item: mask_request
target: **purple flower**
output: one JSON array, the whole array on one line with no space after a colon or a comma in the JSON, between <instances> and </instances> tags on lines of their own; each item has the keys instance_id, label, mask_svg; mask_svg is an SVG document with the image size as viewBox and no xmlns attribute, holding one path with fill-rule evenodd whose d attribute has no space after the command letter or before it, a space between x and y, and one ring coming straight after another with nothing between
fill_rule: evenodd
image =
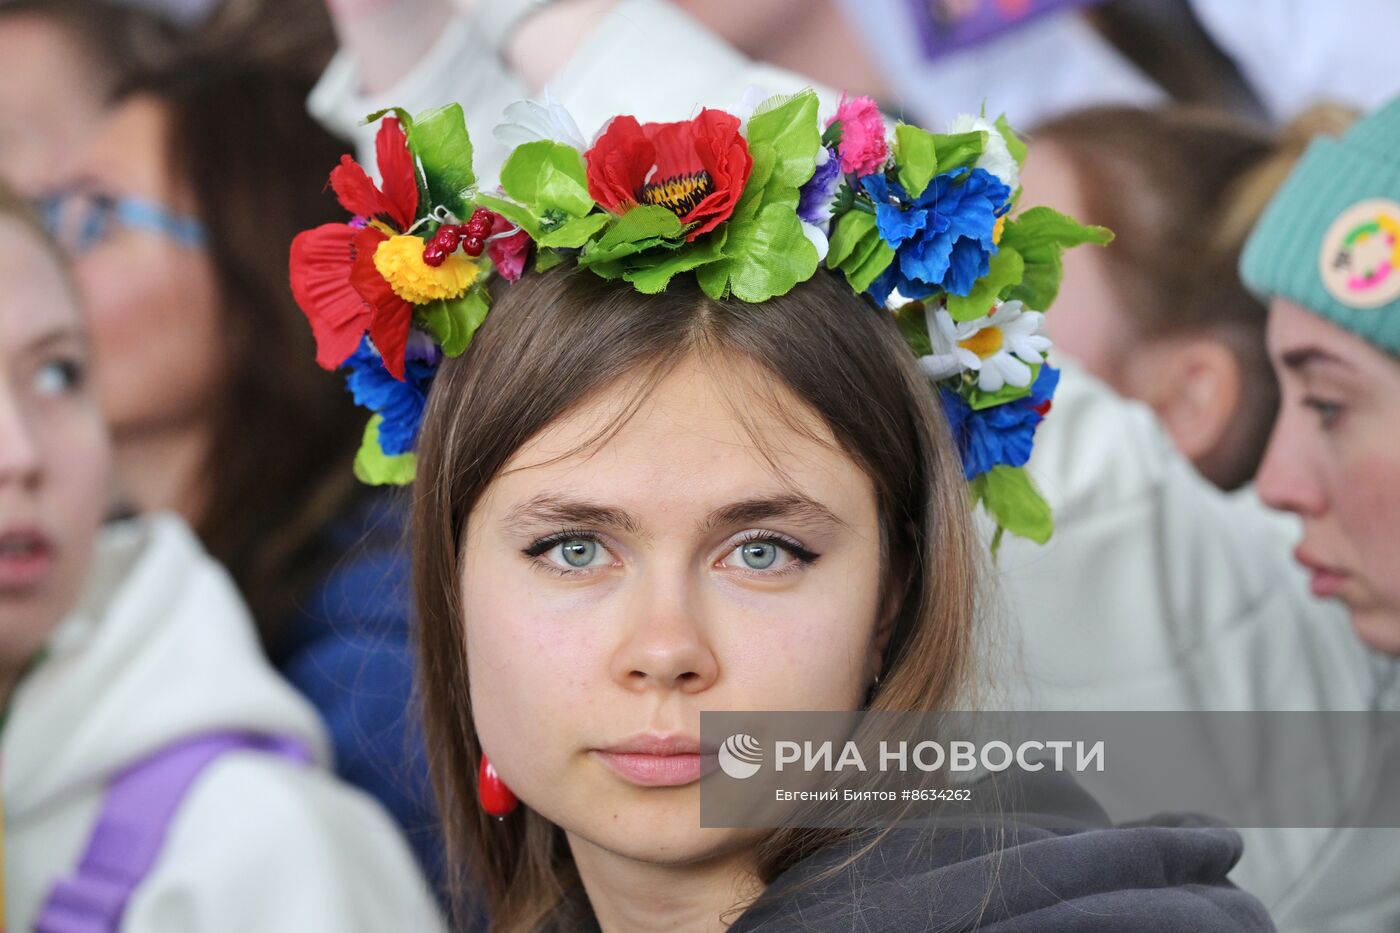
<instances>
[{"instance_id":1,"label":"purple flower","mask_svg":"<svg viewBox=\"0 0 1400 933\"><path fill-rule=\"evenodd\" d=\"M812 178L801 188L797 214L803 221L824 228L830 219L831 207L841 180L840 161L829 149L822 148L817 152L818 162Z\"/></svg>"}]
</instances>

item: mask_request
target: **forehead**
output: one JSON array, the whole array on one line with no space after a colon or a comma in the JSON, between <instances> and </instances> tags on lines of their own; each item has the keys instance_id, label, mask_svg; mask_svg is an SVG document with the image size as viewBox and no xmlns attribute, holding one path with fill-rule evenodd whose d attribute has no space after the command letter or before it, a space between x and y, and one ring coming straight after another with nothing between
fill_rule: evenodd
<instances>
[{"instance_id":1,"label":"forehead","mask_svg":"<svg viewBox=\"0 0 1400 933\"><path fill-rule=\"evenodd\" d=\"M622 379L555 422L516 451L487 494L504 505L546 491L599 499L639 508L691 514L759 494L802 493L848 515L867 503L873 511L874 488L868 477L838 445L821 418L768 373L750 362L731 360L700 360L692 355L647 393L639 375Z\"/></svg>"},{"instance_id":2,"label":"forehead","mask_svg":"<svg viewBox=\"0 0 1400 933\"><path fill-rule=\"evenodd\" d=\"M106 193L129 195L158 199L166 199L172 188L166 155L168 120L166 108L158 99L147 95L137 95L113 107L101 121L70 168L70 185L97 189Z\"/></svg>"},{"instance_id":3,"label":"forehead","mask_svg":"<svg viewBox=\"0 0 1400 933\"><path fill-rule=\"evenodd\" d=\"M39 337L55 331L81 332L81 320L73 293L55 259L36 237L17 220L0 217L0 344L7 353L21 348Z\"/></svg>"},{"instance_id":4,"label":"forehead","mask_svg":"<svg viewBox=\"0 0 1400 933\"><path fill-rule=\"evenodd\" d=\"M1363 339L1304 307L1286 298L1275 297L1270 303L1268 325L1268 341L1270 354L1277 360L1291 353L1312 349L1324 351L1328 355L1350 364L1362 364L1370 355L1379 356L1379 352Z\"/></svg>"}]
</instances>

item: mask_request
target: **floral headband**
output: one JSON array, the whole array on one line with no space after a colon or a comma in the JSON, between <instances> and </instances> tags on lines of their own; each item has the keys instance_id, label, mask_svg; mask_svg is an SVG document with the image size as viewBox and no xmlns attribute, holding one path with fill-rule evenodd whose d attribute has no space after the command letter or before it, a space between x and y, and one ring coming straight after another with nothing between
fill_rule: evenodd
<instances>
[{"instance_id":1,"label":"floral headband","mask_svg":"<svg viewBox=\"0 0 1400 933\"><path fill-rule=\"evenodd\" d=\"M821 120L817 95L810 90L762 103L746 118L707 108L690 121L642 124L630 116L615 117L589 146L568 114L551 100L513 104L496 135L516 146L501 170L498 192L478 191L462 108L456 104L412 118L402 111L384 111L377 138L378 186L349 155L330 174L330 184L352 220L300 233L291 247L291 286L315 333L318 363L328 369L348 366L348 388L371 416L355 465L356 476L370 484L407 484L415 474L415 445L428 390L440 360L462 354L489 311L488 277L518 280L529 262L539 271L568 261L648 294L662 293L675 275L693 274L707 296L757 303L787 292L826 266L895 315L901 332L936 387L960 450L973 497L997 525L997 543L1005 530L1044 543L1053 531L1050 510L1025 472L1036 428L1049 409L1059 373L1047 364L1042 318L1058 291L1063 250L1082 243L1107 243L1112 235L1039 206L1013 216L1025 146L1005 122L964 116L944 135L900 123L890 135L873 100L843 97L834 116Z\"/></svg>"}]
</instances>

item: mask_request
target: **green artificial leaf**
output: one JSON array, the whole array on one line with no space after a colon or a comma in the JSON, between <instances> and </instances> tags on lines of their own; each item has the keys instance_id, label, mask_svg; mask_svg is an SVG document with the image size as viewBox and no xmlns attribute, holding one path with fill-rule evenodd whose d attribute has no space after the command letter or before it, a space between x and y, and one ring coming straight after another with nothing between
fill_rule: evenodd
<instances>
[{"instance_id":1,"label":"green artificial leaf","mask_svg":"<svg viewBox=\"0 0 1400 933\"><path fill-rule=\"evenodd\" d=\"M594 202L588 191L583 156L571 146L548 140L540 140L521 145L513 151L501 170L501 184L506 193L516 201L530 207L538 216L555 209L573 217L580 217L589 213L594 207Z\"/></svg>"},{"instance_id":2,"label":"green artificial leaf","mask_svg":"<svg viewBox=\"0 0 1400 933\"><path fill-rule=\"evenodd\" d=\"M994 393L981 390L974 380L964 395L971 409L980 410L999 406L1029 396L1041 369L1041 364L1030 364L1031 380L1025 387L1017 387L1007 384Z\"/></svg>"},{"instance_id":3,"label":"green artificial leaf","mask_svg":"<svg viewBox=\"0 0 1400 933\"><path fill-rule=\"evenodd\" d=\"M821 145L829 149L837 149L843 140L844 134L844 129L843 122L839 120L834 120L821 135Z\"/></svg>"},{"instance_id":4,"label":"green artificial leaf","mask_svg":"<svg viewBox=\"0 0 1400 933\"><path fill-rule=\"evenodd\" d=\"M693 270L722 259L728 231L721 228L691 243L672 250L661 252L653 261L637 265L621 275L642 294L656 294L664 291L676 274ZM636 257L638 261L652 257L648 254Z\"/></svg>"},{"instance_id":5,"label":"green artificial leaf","mask_svg":"<svg viewBox=\"0 0 1400 933\"><path fill-rule=\"evenodd\" d=\"M535 272L544 272L564 262L568 255L562 251L554 249L541 249L536 252L534 266Z\"/></svg>"},{"instance_id":6,"label":"green artificial leaf","mask_svg":"<svg viewBox=\"0 0 1400 933\"><path fill-rule=\"evenodd\" d=\"M416 455L412 452L390 457L384 453L379 442L379 428L383 417L377 414L368 421L353 467L355 476L363 483L370 485L405 485L413 482L416 471Z\"/></svg>"},{"instance_id":7,"label":"green artificial leaf","mask_svg":"<svg viewBox=\"0 0 1400 933\"><path fill-rule=\"evenodd\" d=\"M392 114L399 120L402 129L407 134L413 126L414 121L411 115L402 108L394 107L380 109L368 115L362 120L360 125L371 125L377 123L385 117Z\"/></svg>"},{"instance_id":8,"label":"green artificial leaf","mask_svg":"<svg viewBox=\"0 0 1400 933\"><path fill-rule=\"evenodd\" d=\"M828 248L827 265L839 269L856 250L858 246L872 234L878 237L877 222L875 215L866 211L852 210L840 215L833 224Z\"/></svg>"},{"instance_id":9,"label":"green artificial leaf","mask_svg":"<svg viewBox=\"0 0 1400 933\"><path fill-rule=\"evenodd\" d=\"M1053 517L1050 507L1038 491L1024 468L1001 465L973 480L973 493L1002 529L1040 544L1047 543L1053 532Z\"/></svg>"},{"instance_id":10,"label":"green artificial leaf","mask_svg":"<svg viewBox=\"0 0 1400 933\"><path fill-rule=\"evenodd\" d=\"M507 220L524 230L533 240L538 241L542 234L538 216L529 208L509 200L493 195L479 195L475 202L478 206L487 208L501 215Z\"/></svg>"},{"instance_id":11,"label":"green artificial leaf","mask_svg":"<svg viewBox=\"0 0 1400 933\"><path fill-rule=\"evenodd\" d=\"M742 221L730 221L723 259L700 267L698 276L701 287L711 298L720 299L728 295L749 303L761 302L787 292L816 273L819 262L816 248L806 237L800 220L791 209L781 204L770 204Z\"/></svg>"},{"instance_id":12,"label":"green artificial leaf","mask_svg":"<svg viewBox=\"0 0 1400 933\"><path fill-rule=\"evenodd\" d=\"M896 126L894 151L898 181L910 198L919 198L938 172L938 160L937 141L935 135L915 126L902 123Z\"/></svg>"},{"instance_id":13,"label":"green artificial leaf","mask_svg":"<svg viewBox=\"0 0 1400 933\"><path fill-rule=\"evenodd\" d=\"M422 307L418 312L425 327L440 345L445 355L455 358L465 351L476 331L486 318L490 306L489 295L483 287L478 286L469 289L462 297L451 301L439 300Z\"/></svg>"},{"instance_id":14,"label":"green artificial leaf","mask_svg":"<svg viewBox=\"0 0 1400 933\"><path fill-rule=\"evenodd\" d=\"M969 321L985 315L1004 292L1021 282L1024 271L1024 261L1017 251L1003 245L991 258L988 273L976 282L972 291L967 296L947 295L947 308L954 321L961 322Z\"/></svg>"},{"instance_id":15,"label":"green artificial leaf","mask_svg":"<svg viewBox=\"0 0 1400 933\"><path fill-rule=\"evenodd\" d=\"M774 162L770 172L763 180L764 186L775 183L796 188L809 181L815 170L816 154L821 145L821 133L818 122L819 102L815 91L808 89L778 102L771 100L760 105L747 123L747 141L750 152L757 158L757 153L767 151L773 152Z\"/></svg>"},{"instance_id":16,"label":"green artificial leaf","mask_svg":"<svg viewBox=\"0 0 1400 933\"><path fill-rule=\"evenodd\" d=\"M1010 153L1020 167L1024 167L1025 160L1028 152L1028 148L1024 141L1017 135L1004 114L995 121L995 126L1005 141Z\"/></svg>"},{"instance_id":17,"label":"green artificial leaf","mask_svg":"<svg viewBox=\"0 0 1400 933\"><path fill-rule=\"evenodd\" d=\"M834 224L826 264L843 272L852 288L858 292L865 292L895 259L895 251L879 235L874 214L854 210L840 216Z\"/></svg>"},{"instance_id":18,"label":"green artificial leaf","mask_svg":"<svg viewBox=\"0 0 1400 933\"><path fill-rule=\"evenodd\" d=\"M588 246L579 258L579 265L591 267L612 262L661 245L673 245L684 233L684 228L675 214L663 207L652 205L642 205L631 209L616 220L603 236Z\"/></svg>"},{"instance_id":19,"label":"green artificial leaf","mask_svg":"<svg viewBox=\"0 0 1400 933\"><path fill-rule=\"evenodd\" d=\"M986 145L987 135L985 131L976 130L965 133L934 136L937 154L937 174L942 174L964 168L971 169L982 155Z\"/></svg>"},{"instance_id":20,"label":"green artificial leaf","mask_svg":"<svg viewBox=\"0 0 1400 933\"><path fill-rule=\"evenodd\" d=\"M920 301L912 301L900 306L895 312L896 320L900 331L915 356L920 357L931 355L933 351L928 331L926 305Z\"/></svg>"},{"instance_id":21,"label":"green artificial leaf","mask_svg":"<svg viewBox=\"0 0 1400 933\"><path fill-rule=\"evenodd\" d=\"M1062 255L1067 248L1088 243L1104 245L1112 241L1113 233L1104 227L1082 225L1071 218L1046 207L1034 207L1023 212L1006 224L1000 243L1001 247L1012 249L1020 254L1024 262L1024 274L1021 284L1010 291L1005 297L1022 301L1031 309L1043 311L1048 309L1057 295L1063 274Z\"/></svg>"},{"instance_id":22,"label":"green artificial leaf","mask_svg":"<svg viewBox=\"0 0 1400 933\"><path fill-rule=\"evenodd\" d=\"M540 247L559 248L581 248L601 230L612 221L611 215L601 212L595 212L581 217L574 217L546 233L542 233L536 242Z\"/></svg>"},{"instance_id":23,"label":"green artificial leaf","mask_svg":"<svg viewBox=\"0 0 1400 933\"><path fill-rule=\"evenodd\" d=\"M471 196L477 182L472 168L473 150L461 105L454 104L423 114L406 127L409 142L423 170L431 206L443 206L460 218L465 219L471 214Z\"/></svg>"}]
</instances>

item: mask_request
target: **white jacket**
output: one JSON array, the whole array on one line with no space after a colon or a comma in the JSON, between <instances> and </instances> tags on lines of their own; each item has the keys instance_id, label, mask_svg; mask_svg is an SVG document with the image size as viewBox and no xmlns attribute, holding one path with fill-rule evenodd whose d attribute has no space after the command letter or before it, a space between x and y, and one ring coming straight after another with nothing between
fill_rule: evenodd
<instances>
[{"instance_id":1,"label":"white jacket","mask_svg":"<svg viewBox=\"0 0 1400 933\"><path fill-rule=\"evenodd\" d=\"M231 751L208 766L190 788L172 822L159 858L128 904L121 929L135 933L329 933L440 930L437 909L395 825L369 797L340 783L324 769L329 747L314 711L264 660L245 609L225 572L209 558L179 518L162 516L111 526L100 539L93 580L83 602L54 632L46 658L17 686L0 743L5 811L5 929L27 932L56 879L72 873L86 845L111 775L173 741L209 730L252 730L297 739L313 750L320 764L309 766L255 751Z\"/></svg>"},{"instance_id":2,"label":"white jacket","mask_svg":"<svg viewBox=\"0 0 1400 933\"><path fill-rule=\"evenodd\" d=\"M1046 547L1007 537L997 566L1004 628L995 642L1001 708L1064 710L1400 710L1396 661L1364 649L1339 605L1311 598L1303 574L1289 556L1300 529L1292 517L1267 510L1251 489L1226 495L1204 480L1175 449L1149 408L1117 396L1073 365L1064 365L1052 412L1039 429L1029 469L1055 511L1056 532ZM1245 855L1231 878L1268 905L1280 930L1299 933L1365 933L1400 929L1400 830L1245 829ZM1343 806L1366 787L1368 759L1342 757L1318 760ZM1258 781L1268 780L1269 760L1259 759ZM1149 814L1112 813L1117 819L1142 818Z\"/></svg>"}]
</instances>

